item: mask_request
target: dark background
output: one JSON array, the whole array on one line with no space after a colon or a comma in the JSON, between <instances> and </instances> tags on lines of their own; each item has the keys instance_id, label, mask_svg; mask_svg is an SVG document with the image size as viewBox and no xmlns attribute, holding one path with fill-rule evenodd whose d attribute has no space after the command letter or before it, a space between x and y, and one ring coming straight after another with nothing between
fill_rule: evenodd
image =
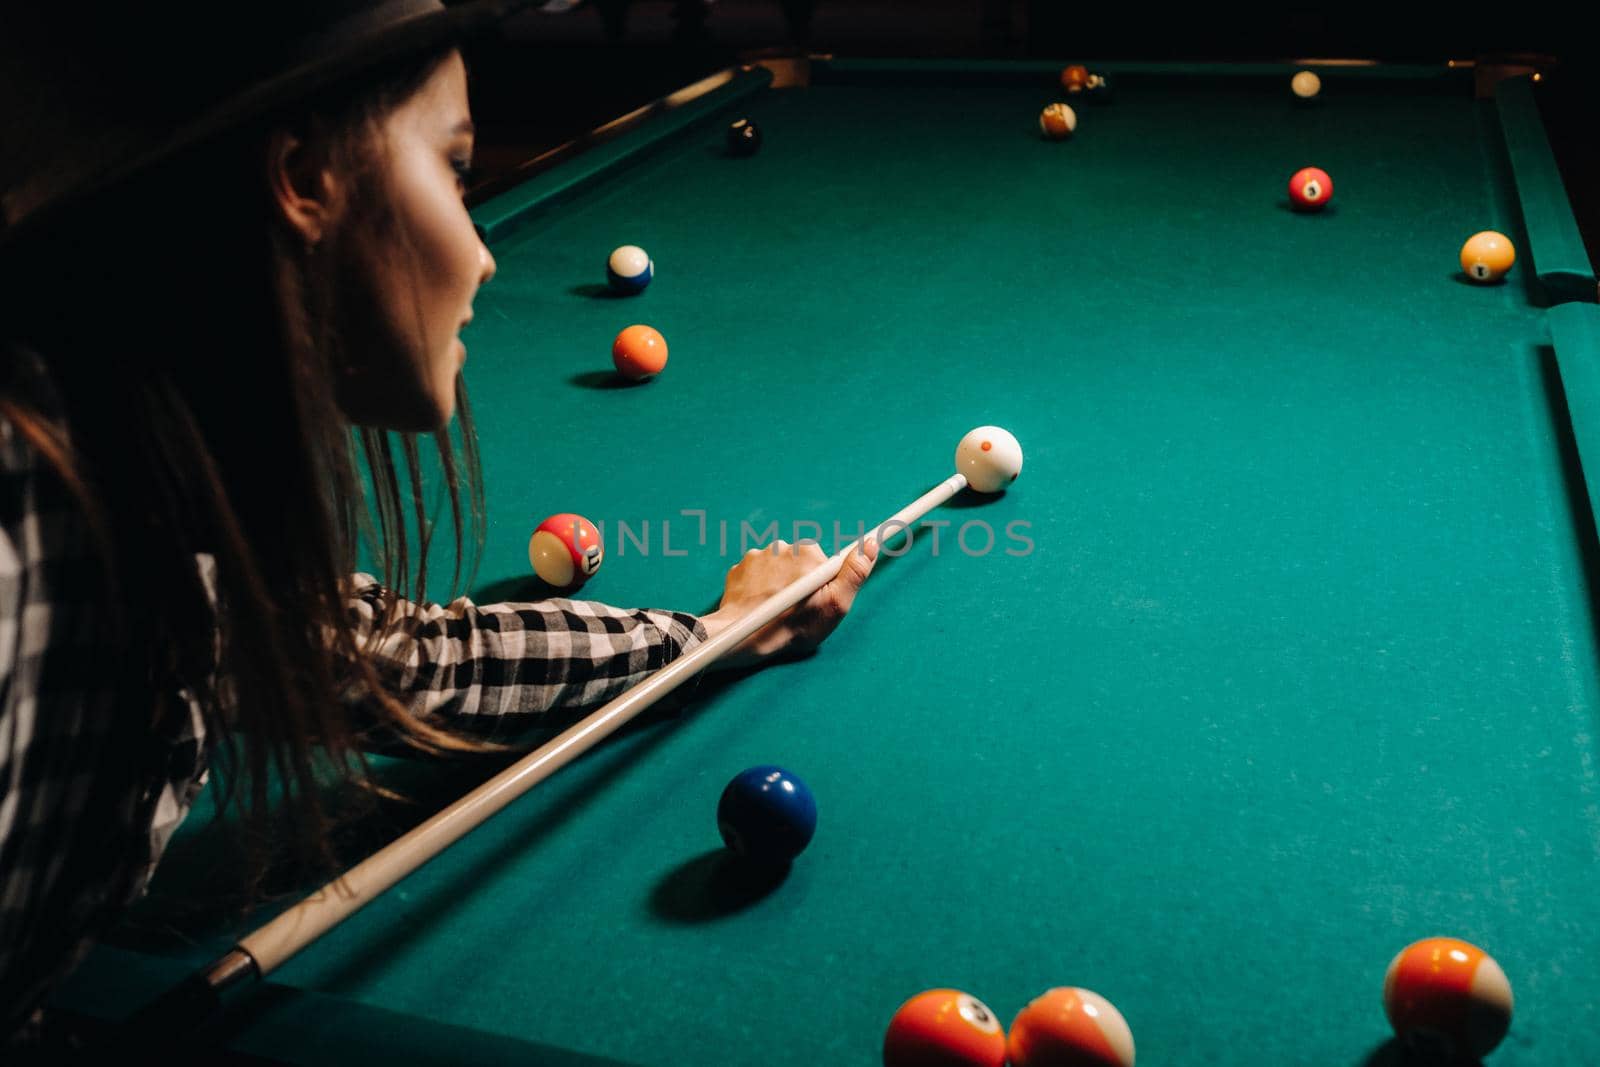
<instances>
[{"instance_id":1,"label":"dark background","mask_svg":"<svg viewBox=\"0 0 1600 1067\"><path fill-rule=\"evenodd\" d=\"M1592 260L1600 264L1600 149L1594 120L1600 101L1593 36L1546 5L1506 3L1489 10L1435 8L1429 18L1397 11L1296 8L1244 17L1206 4L1179 13L1134 3L1081 4L1046 0L689 0L556 0L536 5L508 23L500 37L475 45L469 55L480 134L475 185L487 190L526 160L714 71L764 55L818 53L846 56L957 57L1129 60L1278 61L1308 58L1352 58L1428 63L1532 58L1544 71L1538 99Z\"/></svg>"}]
</instances>

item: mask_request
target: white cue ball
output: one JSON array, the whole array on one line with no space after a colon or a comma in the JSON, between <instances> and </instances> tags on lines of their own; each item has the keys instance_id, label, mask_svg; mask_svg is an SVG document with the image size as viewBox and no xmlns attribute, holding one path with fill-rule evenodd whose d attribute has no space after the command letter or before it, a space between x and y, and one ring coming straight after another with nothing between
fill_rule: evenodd
<instances>
[{"instance_id":1,"label":"white cue ball","mask_svg":"<svg viewBox=\"0 0 1600 1067\"><path fill-rule=\"evenodd\" d=\"M1294 75L1291 81L1291 88L1295 95L1302 99L1309 99L1317 96L1320 91L1321 83L1319 76L1312 71L1301 71Z\"/></svg>"},{"instance_id":2,"label":"white cue ball","mask_svg":"<svg viewBox=\"0 0 1600 1067\"><path fill-rule=\"evenodd\" d=\"M956 470L966 477L970 487L980 492L993 493L1002 491L1014 481L1022 469L1023 455L1020 445L1014 436L1004 429L996 426L981 426L967 433L958 444L955 455Z\"/></svg>"}]
</instances>

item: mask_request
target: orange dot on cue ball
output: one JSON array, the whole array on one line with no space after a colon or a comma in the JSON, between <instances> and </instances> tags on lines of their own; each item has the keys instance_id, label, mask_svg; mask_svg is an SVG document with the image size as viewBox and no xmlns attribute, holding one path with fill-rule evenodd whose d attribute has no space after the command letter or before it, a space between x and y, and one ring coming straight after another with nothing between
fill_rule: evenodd
<instances>
[{"instance_id":1,"label":"orange dot on cue ball","mask_svg":"<svg viewBox=\"0 0 1600 1067\"><path fill-rule=\"evenodd\" d=\"M1461 248L1460 261L1462 269L1471 280L1482 283L1494 282L1504 277L1515 261L1515 251L1511 241L1503 234L1493 231L1482 231L1471 236Z\"/></svg>"},{"instance_id":2,"label":"orange dot on cue ball","mask_svg":"<svg viewBox=\"0 0 1600 1067\"><path fill-rule=\"evenodd\" d=\"M636 324L627 327L620 332L613 343L612 351L613 361L619 373L632 380L646 380L660 373L667 363L668 353L667 345L661 334L649 326Z\"/></svg>"},{"instance_id":3,"label":"orange dot on cue ball","mask_svg":"<svg viewBox=\"0 0 1600 1067\"><path fill-rule=\"evenodd\" d=\"M1045 992L1025 1006L1012 1023L1007 1046L1009 1061L1014 1067L1135 1067L1135 1050L1132 1034L1120 1012L1101 996L1088 990L1074 987L1058 987Z\"/></svg>"},{"instance_id":4,"label":"orange dot on cue ball","mask_svg":"<svg viewBox=\"0 0 1600 1067\"><path fill-rule=\"evenodd\" d=\"M883 1049L883 1063L888 1067L1004 1067L1006 1052L1006 1039L997 1016L976 998L954 989L932 989L912 997L897 1010L887 1029Z\"/></svg>"},{"instance_id":5,"label":"orange dot on cue ball","mask_svg":"<svg viewBox=\"0 0 1600 1067\"><path fill-rule=\"evenodd\" d=\"M1440 937L1421 940L1403 949L1389 965L1384 982L1384 1009L1400 1039L1446 1055L1475 1060L1494 1050L1508 1031L1514 1003L1509 982L1502 968L1480 948L1461 940Z\"/></svg>"}]
</instances>

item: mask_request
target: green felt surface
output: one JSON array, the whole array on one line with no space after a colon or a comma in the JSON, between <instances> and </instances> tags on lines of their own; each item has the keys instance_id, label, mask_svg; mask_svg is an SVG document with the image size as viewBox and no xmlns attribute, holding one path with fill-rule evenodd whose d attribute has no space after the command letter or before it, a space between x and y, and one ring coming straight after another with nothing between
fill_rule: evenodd
<instances>
[{"instance_id":1,"label":"green felt surface","mask_svg":"<svg viewBox=\"0 0 1600 1067\"><path fill-rule=\"evenodd\" d=\"M270 1064L280 1062L343 1067L355 1061L436 1067L467 1062L486 1067L620 1067L613 1061L433 1021L424 1015L397 1013L375 1006L273 983L229 996L229 1009L184 1032L182 1063ZM126 1055L130 1044L117 1027L128 1019L128 1006L145 1004L160 991L179 986L190 974L182 960L101 946L92 965L74 974L60 998L79 1007L81 1018L77 1031L90 1051L76 1062L95 1063Z\"/></svg>"},{"instance_id":2,"label":"green felt surface","mask_svg":"<svg viewBox=\"0 0 1600 1067\"><path fill-rule=\"evenodd\" d=\"M1008 1019L1033 995L1057 983L1089 986L1122 1008L1145 1064L1389 1063L1380 987L1388 959L1411 939L1451 933L1489 948L1515 984L1518 1017L1494 1065L1581 1063L1600 1057L1600 812L1595 775L1594 529L1558 369L1595 357L1596 332L1552 322L1523 263L1498 287L1467 284L1455 260L1464 237L1486 227L1527 239L1496 110L1455 79L1394 77L1297 109L1284 82L1123 77L1113 106L1086 107L1071 142L1042 143L1033 124L1052 84L843 85L759 92L739 104L767 133L755 159L723 158L720 119L685 124L493 242L499 266L467 338L492 519L481 578L491 594L524 588L526 537L544 514L572 509L607 525L608 561L584 594L622 605L708 608L737 549L740 524L873 524L949 473L955 440L980 422L1010 427L1028 453L1022 478L1001 498L960 501L873 578L841 633L814 658L701 691L683 715L636 730L550 781L286 966L274 981L403 1014L639 1064L872 1064L894 1007L926 986L966 988ZM713 807L728 777L762 762L783 763L811 783L821 809L817 839L784 883L764 892L732 881L717 860ZM608 378L610 338L633 321L660 328L672 354L659 381L620 389ZM658 279L637 299L602 296L604 256L622 242L650 250ZM1315 217L1286 209L1287 176L1308 163L1334 175L1334 204ZM649 527L648 552L616 541L617 523Z\"/></svg>"}]
</instances>

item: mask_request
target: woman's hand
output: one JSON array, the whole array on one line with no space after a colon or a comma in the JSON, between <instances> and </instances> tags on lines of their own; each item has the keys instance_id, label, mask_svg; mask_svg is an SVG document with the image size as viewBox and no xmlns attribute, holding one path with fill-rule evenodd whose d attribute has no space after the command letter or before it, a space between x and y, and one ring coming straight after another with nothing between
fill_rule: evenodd
<instances>
[{"instance_id":1,"label":"woman's hand","mask_svg":"<svg viewBox=\"0 0 1600 1067\"><path fill-rule=\"evenodd\" d=\"M837 576L717 661L717 667L747 667L780 657L790 657L813 651L838 625L851 608L855 595L872 570L879 552L875 539L862 550L851 550ZM752 549L727 573L724 593L717 610L701 618L710 638L718 635L771 595L815 568L829 557L813 542L795 546L781 540L761 549Z\"/></svg>"}]
</instances>

